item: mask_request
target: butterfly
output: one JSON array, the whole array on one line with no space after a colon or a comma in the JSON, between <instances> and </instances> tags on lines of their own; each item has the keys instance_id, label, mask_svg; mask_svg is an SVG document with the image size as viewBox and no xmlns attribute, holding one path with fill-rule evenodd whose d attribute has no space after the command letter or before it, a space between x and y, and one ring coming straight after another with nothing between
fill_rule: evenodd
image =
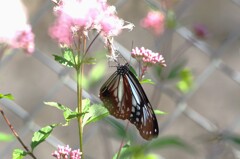
<instances>
[{"instance_id":1,"label":"butterfly","mask_svg":"<svg viewBox=\"0 0 240 159\"><path fill-rule=\"evenodd\" d=\"M153 138L157 137L159 132L157 119L155 115L151 105L141 85L135 75L130 71L128 62L124 65L118 64L117 69L103 85L100 89L100 98L105 106L108 110L111 115L115 117L123 120L127 119L133 124L135 125L139 132L142 137L147 140L151 140Z\"/></svg>"}]
</instances>

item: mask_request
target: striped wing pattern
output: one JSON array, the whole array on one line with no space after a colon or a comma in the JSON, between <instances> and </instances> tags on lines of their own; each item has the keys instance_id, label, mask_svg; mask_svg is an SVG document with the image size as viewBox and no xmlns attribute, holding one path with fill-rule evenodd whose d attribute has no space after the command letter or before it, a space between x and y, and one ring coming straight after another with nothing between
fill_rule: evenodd
<instances>
[{"instance_id":1,"label":"striped wing pattern","mask_svg":"<svg viewBox=\"0 0 240 159\"><path fill-rule=\"evenodd\" d=\"M125 120L128 119L131 123L135 125L139 132L142 137L147 140L151 140L153 138L158 136L159 129L158 128L158 123L155 115L151 105L141 85L138 80L135 76L129 69L129 64L119 65L116 72L113 73L100 89L100 98L110 113L112 115L117 118Z\"/></svg>"}]
</instances>

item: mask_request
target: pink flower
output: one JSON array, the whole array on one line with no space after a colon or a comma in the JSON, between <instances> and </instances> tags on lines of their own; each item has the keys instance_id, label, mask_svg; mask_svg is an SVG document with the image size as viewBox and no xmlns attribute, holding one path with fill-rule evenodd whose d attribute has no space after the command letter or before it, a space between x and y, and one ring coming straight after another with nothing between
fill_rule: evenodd
<instances>
[{"instance_id":1,"label":"pink flower","mask_svg":"<svg viewBox=\"0 0 240 159\"><path fill-rule=\"evenodd\" d=\"M123 27L124 23L125 22L121 19L120 19L116 16L106 16L108 17L104 17L101 21L100 20L101 30L105 36L114 36L118 35L121 31Z\"/></svg>"},{"instance_id":2,"label":"pink flower","mask_svg":"<svg viewBox=\"0 0 240 159\"><path fill-rule=\"evenodd\" d=\"M75 150L72 150L69 146L68 144L66 147L62 146L58 146L58 150L56 152L55 150L53 154L52 152L52 156L58 159L81 159L81 154L82 154L79 149Z\"/></svg>"},{"instance_id":3,"label":"pink flower","mask_svg":"<svg viewBox=\"0 0 240 159\"><path fill-rule=\"evenodd\" d=\"M106 0L61 0L58 2L54 1L58 5L54 8L54 12L57 18L56 22L54 24L50 29L50 34L52 38L56 39L59 43L63 43L69 45L73 44L74 35L83 36L81 35L87 36L89 30L95 29L100 32L106 37L116 36L120 33L122 29L126 28L130 28L129 25L124 27L124 21L117 17L115 7L107 5Z\"/></svg>"},{"instance_id":4,"label":"pink flower","mask_svg":"<svg viewBox=\"0 0 240 159\"><path fill-rule=\"evenodd\" d=\"M26 53L30 54L34 52L34 35L31 30L31 27L30 26L26 26L26 29L18 32L16 32L16 36L15 39L13 39L12 47L17 48L22 48Z\"/></svg>"},{"instance_id":5,"label":"pink flower","mask_svg":"<svg viewBox=\"0 0 240 159\"><path fill-rule=\"evenodd\" d=\"M81 158L81 154L82 154L79 149L78 150L74 150L70 152L70 159L80 159Z\"/></svg>"},{"instance_id":6,"label":"pink flower","mask_svg":"<svg viewBox=\"0 0 240 159\"><path fill-rule=\"evenodd\" d=\"M135 49L132 49L131 56L136 59L136 60L141 61L147 66L150 66L154 64L159 64L163 66L164 67L166 67L166 64L164 59L162 55L158 53L154 53L154 52L148 49L146 49L143 47L140 48L140 50L137 46Z\"/></svg>"},{"instance_id":7,"label":"pink flower","mask_svg":"<svg viewBox=\"0 0 240 159\"><path fill-rule=\"evenodd\" d=\"M31 26L27 23L27 19L25 9L22 4L20 0L8 0L0 5L0 19L2 23L1 22L0 37L0 43L2 43L6 44L10 47L15 48L20 48L24 49L25 52L29 54L33 53L34 49L34 35L31 30Z\"/></svg>"},{"instance_id":8,"label":"pink flower","mask_svg":"<svg viewBox=\"0 0 240 159\"><path fill-rule=\"evenodd\" d=\"M154 11L150 11L147 15L141 22L142 23L140 23L143 28L153 29L154 33L158 35L162 34L164 30L165 20L165 15L161 12Z\"/></svg>"},{"instance_id":9,"label":"pink flower","mask_svg":"<svg viewBox=\"0 0 240 159\"><path fill-rule=\"evenodd\" d=\"M201 24L196 24L195 26L194 24L193 31L196 37L202 39L206 38L209 34L209 32L206 26Z\"/></svg>"}]
</instances>

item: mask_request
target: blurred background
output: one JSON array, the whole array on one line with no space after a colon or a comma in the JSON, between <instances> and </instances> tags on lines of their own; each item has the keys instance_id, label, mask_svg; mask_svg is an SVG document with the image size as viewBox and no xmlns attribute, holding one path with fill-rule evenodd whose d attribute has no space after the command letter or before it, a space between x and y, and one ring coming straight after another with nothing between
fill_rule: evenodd
<instances>
[{"instance_id":1,"label":"blurred background","mask_svg":"<svg viewBox=\"0 0 240 159\"><path fill-rule=\"evenodd\" d=\"M171 147L153 150L163 158L168 159L182 158L187 159L236 159L240 158L239 146L240 142L240 71L240 1L236 0L161 0L109 0L108 3L116 6L118 15L125 20L133 23L135 27L131 32L123 31L115 40L116 49L129 61L128 57L132 46L144 47L163 54L168 66L164 71L153 67L146 76L154 81L155 85L147 84L143 86L152 106L167 113L167 115L157 115L160 131L159 137L173 136L181 139L195 149L195 153L190 153L182 149ZM55 62L52 54L59 54L60 50L57 43L51 39L48 33L49 28L54 22L53 8L54 4L49 0L23 0L35 38L35 52L31 55L26 55L21 50L15 49L8 51L0 60L0 93L11 93L14 97L14 101L4 99L0 100L0 106L14 127L26 144L30 143L33 132L46 125L53 123L63 122L62 112L43 104L44 101L54 101L69 106L74 109L76 105L76 79L73 71ZM84 149L87 159L95 158L104 159L111 158L118 150L121 139L114 137L114 131L104 120L85 127L84 133ZM36 149L35 154L40 158L52 158L51 154L58 144L68 144L73 148L78 148L77 126L74 121L67 127L57 127L49 138ZM105 72L97 81L92 81L84 93L84 97L89 98L94 102L98 102L99 89L104 82L117 68L107 66L106 50L100 37L91 50L91 55L100 59L95 66L87 66L84 74L89 75L93 69L98 67ZM162 34L156 34L152 30L144 28L140 25L142 19L153 9L165 15L165 28ZM14 148L21 148L20 144L15 140L8 142L0 142L0 159L10 159ZM0 132L11 133L9 128L1 116L0 121ZM137 130L132 126L136 136L139 136ZM9 11L14 12L10 7ZM137 66L133 61L132 65ZM8 19L13 21L16 19Z\"/></svg>"}]
</instances>

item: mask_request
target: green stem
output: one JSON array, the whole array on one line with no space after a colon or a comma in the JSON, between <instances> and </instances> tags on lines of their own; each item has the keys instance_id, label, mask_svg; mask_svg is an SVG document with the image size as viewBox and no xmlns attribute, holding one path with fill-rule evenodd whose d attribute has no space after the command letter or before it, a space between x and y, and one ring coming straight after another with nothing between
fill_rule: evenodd
<instances>
[{"instance_id":1,"label":"green stem","mask_svg":"<svg viewBox=\"0 0 240 159\"><path fill-rule=\"evenodd\" d=\"M83 43L82 51L80 45L79 46L77 50L78 52L78 63L76 71L77 71L77 93L78 109L78 113L81 114L82 112L82 83L83 71L84 65L82 61L84 60L83 58L85 57L81 56L81 52L83 52L84 54L86 47L86 38L87 37L83 36ZM78 122L79 136L79 140L80 150L82 153L81 159L84 159L83 146L83 124L82 117L78 117ZM80 42L80 39L79 40Z\"/></svg>"},{"instance_id":2,"label":"green stem","mask_svg":"<svg viewBox=\"0 0 240 159\"><path fill-rule=\"evenodd\" d=\"M80 65L79 70L77 70L77 95L78 109L78 113L81 114L82 112L82 81L83 69L83 65ZM78 117L78 122L79 136L80 150L82 153L83 154L83 130L82 121L82 117ZM84 159L84 158L82 154L82 159Z\"/></svg>"}]
</instances>

